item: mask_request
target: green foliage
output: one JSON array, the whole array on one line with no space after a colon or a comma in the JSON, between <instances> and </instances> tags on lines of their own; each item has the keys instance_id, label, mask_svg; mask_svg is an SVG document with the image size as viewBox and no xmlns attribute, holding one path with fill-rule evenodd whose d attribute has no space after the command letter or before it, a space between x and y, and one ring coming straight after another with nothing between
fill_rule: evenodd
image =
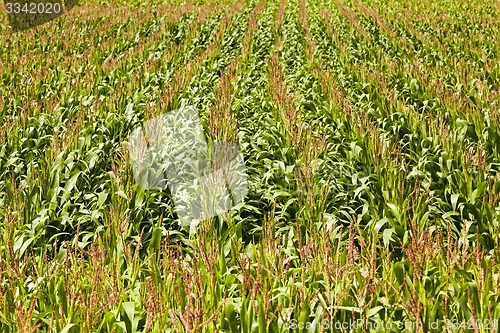
<instances>
[{"instance_id":1,"label":"green foliage","mask_svg":"<svg viewBox=\"0 0 500 333\"><path fill-rule=\"evenodd\" d=\"M30 31L10 32L6 16L0 19L0 122L0 332L300 332L343 331L334 324L363 323L352 331L386 332L375 323L416 332L495 331L500 317L499 260L500 172L498 22L499 7L486 1L420 2L388 0L188 1L121 2L83 1L68 14ZM134 184L127 140L129 133L146 120L182 105L195 105L206 129L232 127L245 158L249 192L244 202L192 229L179 227L169 191L146 190ZM224 110L224 117L216 118L213 110ZM215 139L207 130L208 142Z\"/></svg>"}]
</instances>

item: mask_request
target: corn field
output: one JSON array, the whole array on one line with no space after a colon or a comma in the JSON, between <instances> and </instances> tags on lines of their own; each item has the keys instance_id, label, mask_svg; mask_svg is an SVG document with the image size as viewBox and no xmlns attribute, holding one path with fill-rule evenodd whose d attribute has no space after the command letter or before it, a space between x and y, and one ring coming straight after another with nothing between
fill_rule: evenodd
<instances>
[{"instance_id":1,"label":"corn field","mask_svg":"<svg viewBox=\"0 0 500 333\"><path fill-rule=\"evenodd\" d=\"M130 332L497 332L500 318L500 39L500 3L486 0L159 0L83 0L63 16L23 31L12 31L4 3L0 7L0 332ZM208 139L237 143L245 159L248 195L232 209L201 221L195 229L180 225L170 191L141 188L133 179L128 134L146 121L184 106L195 106Z\"/></svg>"}]
</instances>

